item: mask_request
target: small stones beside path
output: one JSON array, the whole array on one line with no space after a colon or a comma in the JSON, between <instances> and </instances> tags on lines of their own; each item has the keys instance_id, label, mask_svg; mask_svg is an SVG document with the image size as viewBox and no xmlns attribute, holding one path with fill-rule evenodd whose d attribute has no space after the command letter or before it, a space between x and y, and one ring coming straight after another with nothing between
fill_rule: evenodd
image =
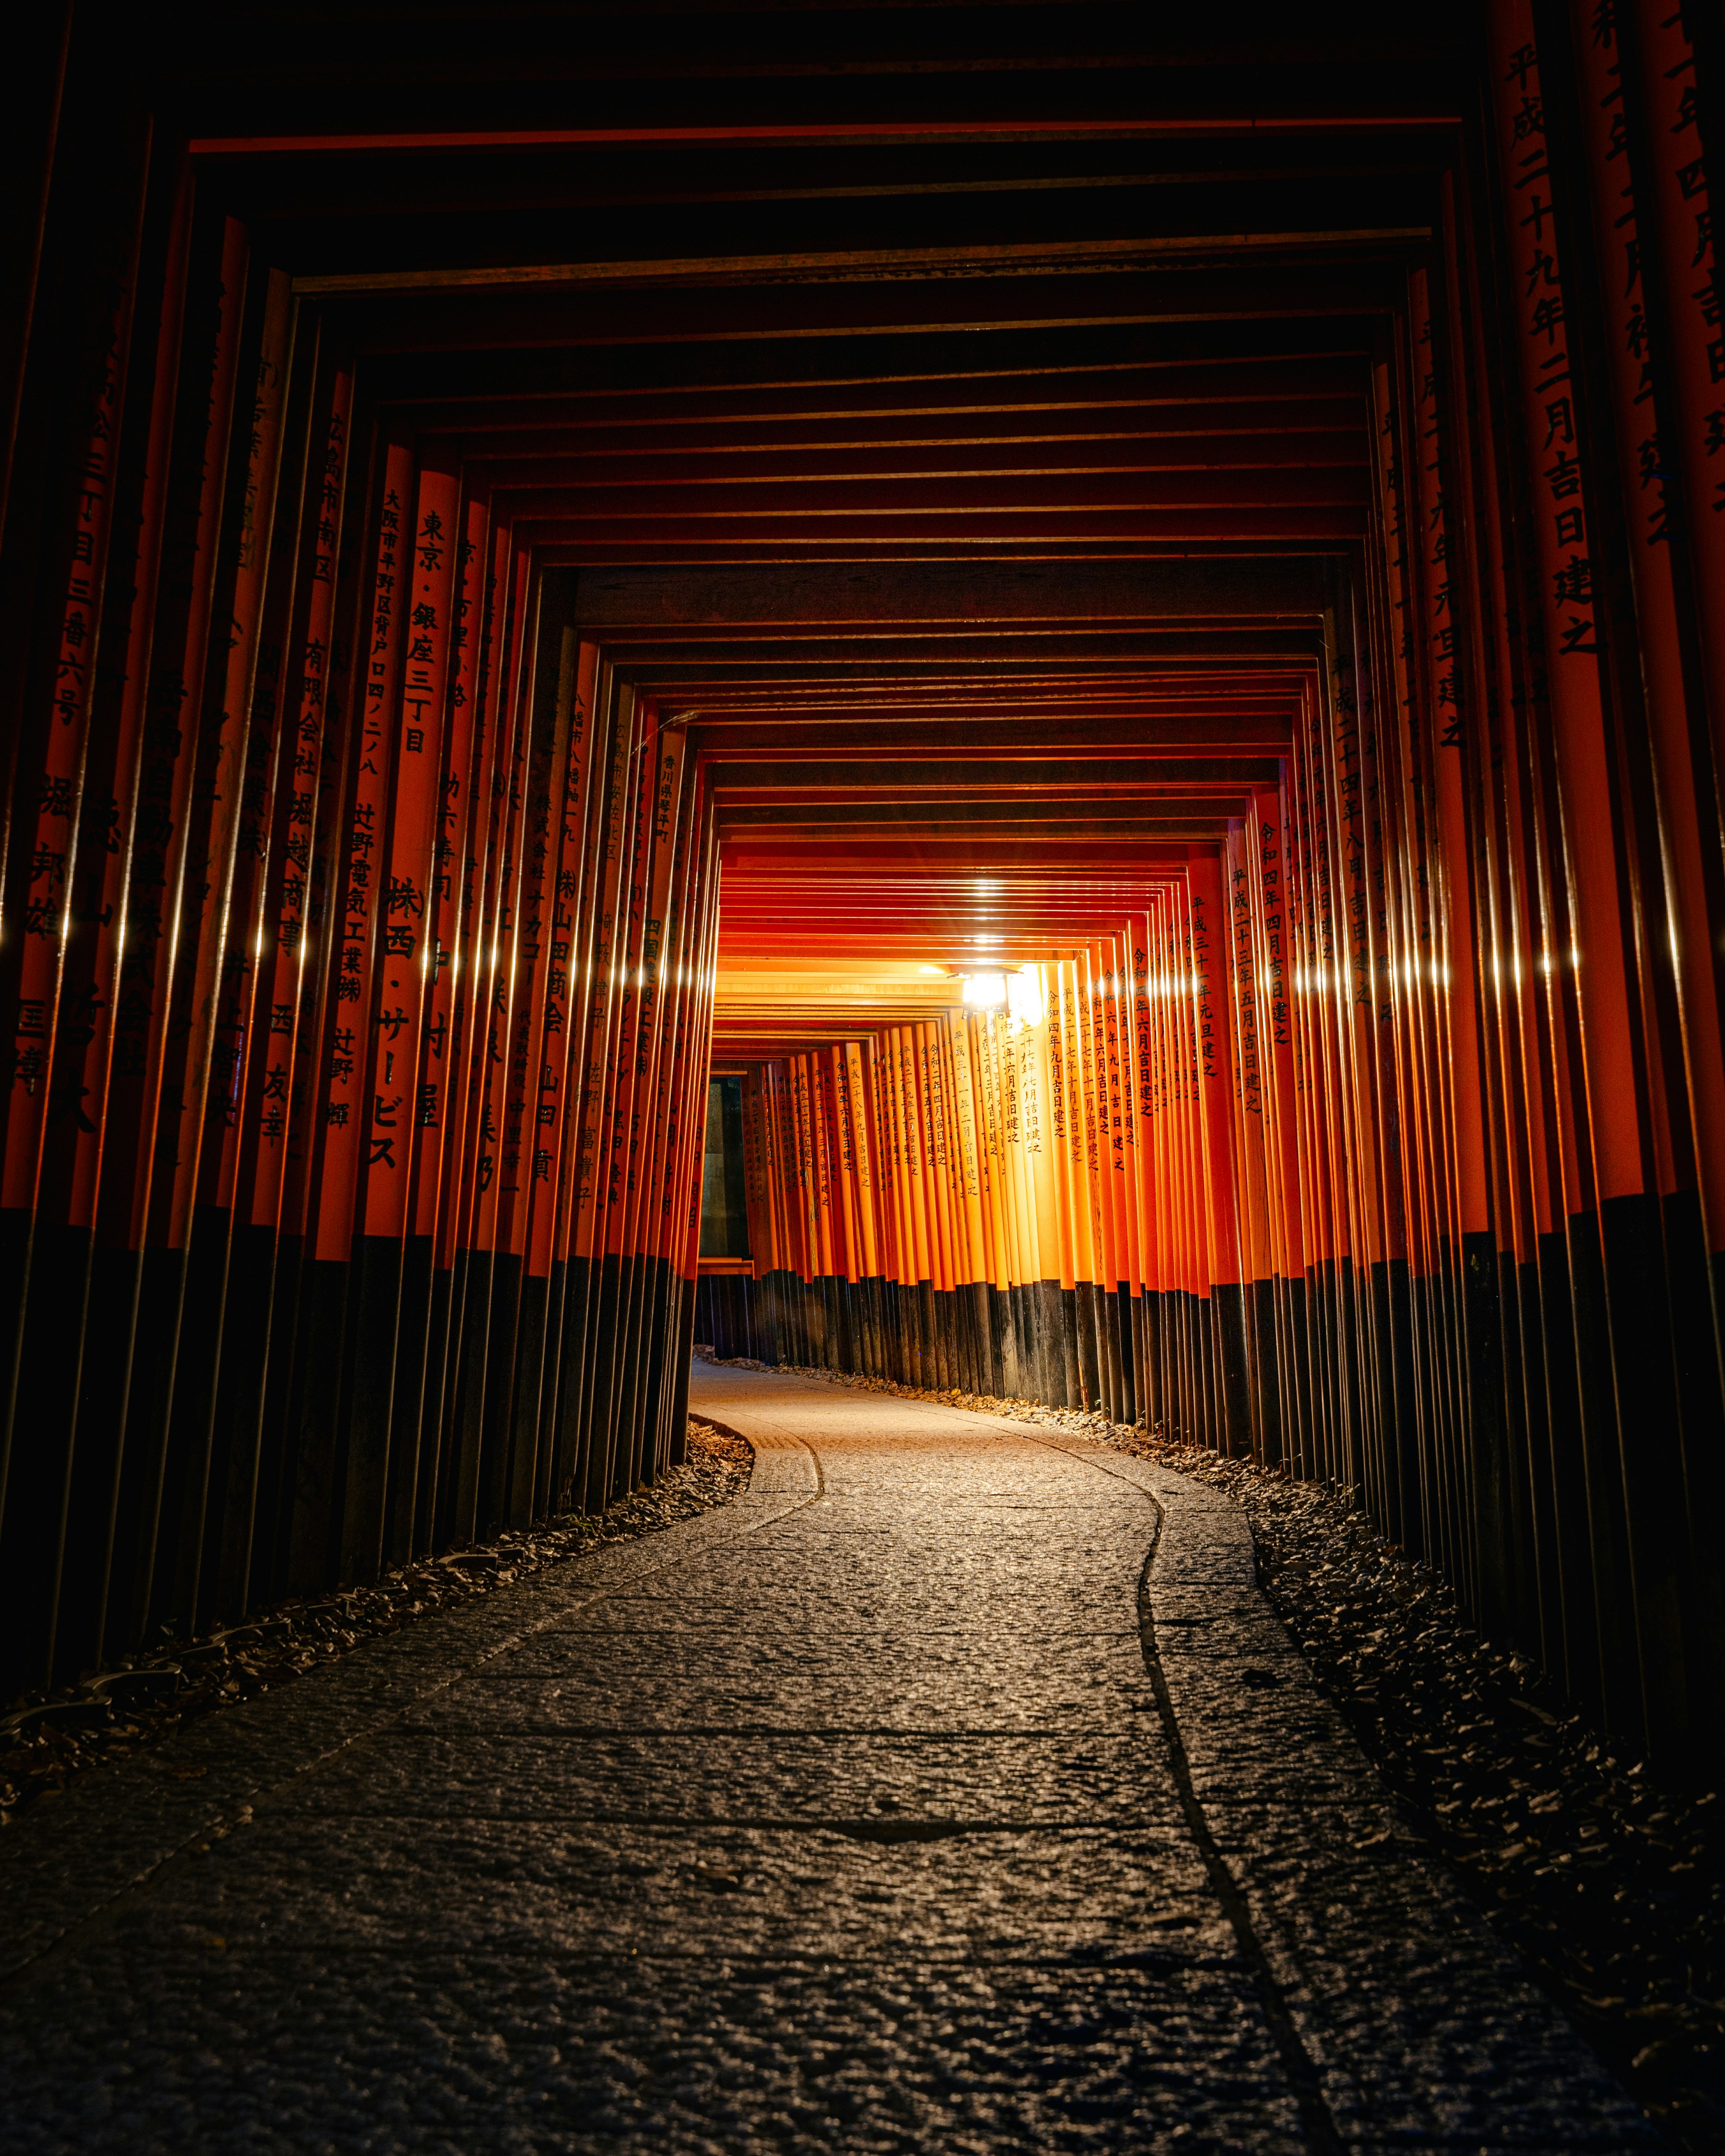
<instances>
[{"instance_id":1,"label":"small stones beside path","mask_svg":"<svg viewBox=\"0 0 1725 2156\"><path fill-rule=\"evenodd\" d=\"M1700 2156L1725 2146L1725 1825L1712 1792L1678 1793L1601 1738L1527 1658L1491 1645L1471 1628L1443 1580L1382 1538L1348 1489L1295 1482L1283 1474L1075 1410L803 1368L784 1373L1038 1424L1113 1446L1227 1491L1248 1513L1266 1596L1399 1802L1404 1822L1447 1867L1677 2148Z\"/></svg>"},{"instance_id":2,"label":"small stones beside path","mask_svg":"<svg viewBox=\"0 0 1725 2156\"><path fill-rule=\"evenodd\" d=\"M420 1616L471 1599L607 1544L634 1539L730 1502L748 1485L753 1455L745 1440L691 1416L686 1460L595 1517L572 1516L398 1568L372 1585L286 1603L247 1621L129 1659L51 1696L32 1693L0 1720L0 1827L18 1818L28 1806L64 1789L75 1774L161 1742L194 1719L273 1689ZM187 1775L203 1775L203 1768L187 1763Z\"/></svg>"}]
</instances>

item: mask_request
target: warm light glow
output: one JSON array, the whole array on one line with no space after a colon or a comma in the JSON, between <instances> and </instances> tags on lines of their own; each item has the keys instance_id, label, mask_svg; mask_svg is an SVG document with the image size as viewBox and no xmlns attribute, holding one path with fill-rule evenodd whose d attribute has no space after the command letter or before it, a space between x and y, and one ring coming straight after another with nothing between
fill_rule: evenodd
<instances>
[{"instance_id":1,"label":"warm light glow","mask_svg":"<svg viewBox=\"0 0 1725 2156\"><path fill-rule=\"evenodd\" d=\"M918 968L919 974L925 977L940 978L943 975L946 969L940 967L930 965L922 965Z\"/></svg>"},{"instance_id":2,"label":"warm light glow","mask_svg":"<svg viewBox=\"0 0 1725 2156\"><path fill-rule=\"evenodd\" d=\"M1040 967L1029 962L1006 980L1006 995L1010 1015L1019 1022L1031 1027L1041 1024L1046 1014Z\"/></svg>"},{"instance_id":3,"label":"warm light glow","mask_svg":"<svg viewBox=\"0 0 1725 2156\"><path fill-rule=\"evenodd\" d=\"M1008 982L1004 973L993 972L969 974L963 977L963 1001L966 1005L981 1009L999 1009L1008 1001Z\"/></svg>"}]
</instances>

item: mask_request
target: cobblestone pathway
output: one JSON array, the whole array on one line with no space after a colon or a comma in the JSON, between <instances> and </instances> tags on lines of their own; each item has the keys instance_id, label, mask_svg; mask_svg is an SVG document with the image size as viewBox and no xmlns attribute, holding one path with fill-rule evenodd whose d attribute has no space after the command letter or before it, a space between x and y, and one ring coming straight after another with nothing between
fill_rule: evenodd
<instances>
[{"instance_id":1,"label":"cobblestone pathway","mask_svg":"<svg viewBox=\"0 0 1725 2156\"><path fill-rule=\"evenodd\" d=\"M693 1407L755 1441L756 1477L735 1506L427 1620L76 1789L0 1846L0 2146L8 2151L778 2150L1620 2150L1662 2144L1442 1878L1402 1846L1377 1783L1256 1594L1242 1516L1200 1487L1099 1447L932 1406L747 1371L697 1368Z\"/></svg>"}]
</instances>

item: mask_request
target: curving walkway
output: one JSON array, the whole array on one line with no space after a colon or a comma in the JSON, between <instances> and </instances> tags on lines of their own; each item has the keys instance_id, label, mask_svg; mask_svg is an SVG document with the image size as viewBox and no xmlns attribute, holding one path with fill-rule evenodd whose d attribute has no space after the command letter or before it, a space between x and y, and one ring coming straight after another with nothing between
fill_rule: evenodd
<instances>
[{"instance_id":1,"label":"curving walkway","mask_svg":"<svg viewBox=\"0 0 1725 2156\"><path fill-rule=\"evenodd\" d=\"M939 2150L1621 2150L1663 2144L1443 1879L1400 1845L1378 1785L1258 1596L1242 1518L1199 1485L1052 1432L776 1375L697 1366L692 1405L754 1440L757 1473L737 1505L423 1623L80 1789L0 1847L0 2148L33 2151Z\"/></svg>"}]
</instances>

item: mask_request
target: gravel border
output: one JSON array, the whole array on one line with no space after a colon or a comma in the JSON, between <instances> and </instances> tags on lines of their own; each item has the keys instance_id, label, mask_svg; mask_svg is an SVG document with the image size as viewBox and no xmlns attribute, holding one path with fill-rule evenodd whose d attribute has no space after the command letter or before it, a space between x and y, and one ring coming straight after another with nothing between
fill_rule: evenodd
<instances>
[{"instance_id":1,"label":"gravel border","mask_svg":"<svg viewBox=\"0 0 1725 2156\"><path fill-rule=\"evenodd\" d=\"M822 1369L779 1365L783 1373L1062 1429L1224 1490L1247 1513L1266 1595L1396 1799L1404 1822L1429 1856L1442 1863L1677 2149L1709 2156L1725 2146L1725 1830L1714 1794L1678 1791L1599 1735L1529 1659L1495 1646L1471 1628L1442 1578L1384 1540L1348 1488L1310 1483L1078 1410L910 1386Z\"/></svg>"},{"instance_id":2,"label":"gravel border","mask_svg":"<svg viewBox=\"0 0 1725 2156\"><path fill-rule=\"evenodd\" d=\"M374 1585L285 1603L245 1622L133 1657L50 1695L29 1693L0 1720L0 1830L67 1787L73 1776L162 1743L193 1720L256 1697L425 1614L481 1595L610 1543L637 1539L732 1501L747 1486L755 1455L745 1439L691 1415L688 1424L689 1458L596 1517L571 1516L396 1569Z\"/></svg>"}]
</instances>

